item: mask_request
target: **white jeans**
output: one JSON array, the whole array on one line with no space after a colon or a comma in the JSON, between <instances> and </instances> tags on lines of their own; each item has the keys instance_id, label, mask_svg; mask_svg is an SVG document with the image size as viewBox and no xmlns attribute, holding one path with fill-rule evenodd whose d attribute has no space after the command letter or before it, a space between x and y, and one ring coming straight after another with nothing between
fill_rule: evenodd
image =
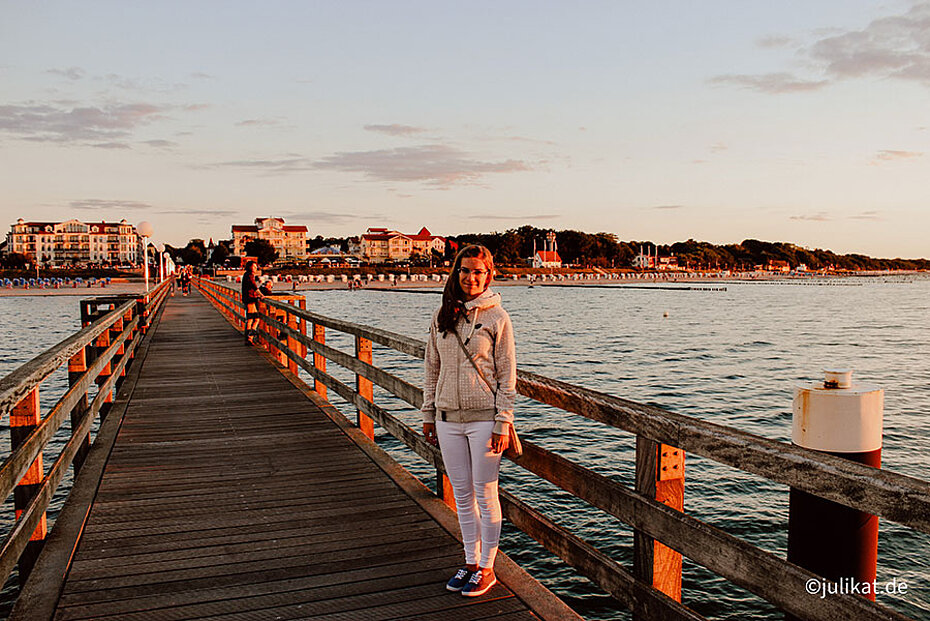
<instances>
[{"instance_id":1,"label":"white jeans","mask_svg":"<svg viewBox=\"0 0 930 621\"><path fill-rule=\"evenodd\" d=\"M494 425L494 421L479 421L463 423L436 421L437 435L446 471L452 485L464 547L466 564L478 564L484 568L492 567L498 550L502 519L501 507L498 495L498 479L501 454L491 452L491 437Z\"/></svg>"}]
</instances>

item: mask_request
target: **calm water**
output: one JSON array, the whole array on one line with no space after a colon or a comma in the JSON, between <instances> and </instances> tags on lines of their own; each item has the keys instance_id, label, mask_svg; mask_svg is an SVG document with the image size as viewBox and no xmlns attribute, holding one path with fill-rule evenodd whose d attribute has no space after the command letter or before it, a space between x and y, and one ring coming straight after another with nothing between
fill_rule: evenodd
<instances>
[{"instance_id":1,"label":"calm water","mask_svg":"<svg viewBox=\"0 0 930 621\"><path fill-rule=\"evenodd\" d=\"M852 367L855 379L885 388L885 438L882 467L926 479L930 458L930 279L924 278L834 280L823 284L726 283L727 291L500 287L504 302L514 321L520 368L786 442L790 438L792 388L799 383L819 380L822 367ZM786 555L788 488L689 454L686 469L685 511L779 556ZM627 484L633 483L634 441L630 435L521 398L517 415L519 429L528 439ZM77 298L0 298L0 373L5 373L77 328ZM628 567L632 565L632 535L625 526L544 483L539 483L508 462L502 476L505 487ZM308 309L424 339L429 316L440 300L434 293L309 292ZM880 596L879 601L917 618L930 618L930 538L881 521L878 581L905 580L909 589L903 597ZM505 526L502 548L589 619L628 619L612 600L519 532ZM685 560L683 602L715 619L782 618L769 604ZM421 361L375 346L375 362L417 384L422 380ZM429 480L434 474L390 437L379 435L379 442L418 475ZM375 400L395 411L410 424L420 426L416 411L376 389ZM328 343L351 353L352 341L329 330ZM348 381L350 377L330 362L332 374Z\"/></svg>"}]
</instances>

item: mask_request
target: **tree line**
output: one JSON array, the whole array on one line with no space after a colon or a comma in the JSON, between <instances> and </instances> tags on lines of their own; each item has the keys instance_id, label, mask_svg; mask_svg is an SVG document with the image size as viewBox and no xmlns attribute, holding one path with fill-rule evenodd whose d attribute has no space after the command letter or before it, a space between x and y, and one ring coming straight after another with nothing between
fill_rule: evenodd
<instances>
[{"instance_id":1,"label":"tree line","mask_svg":"<svg viewBox=\"0 0 930 621\"><path fill-rule=\"evenodd\" d=\"M572 230L539 229L528 225L502 232L462 235L449 238L459 245L473 243L485 245L494 253L496 260L504 264L517 265L532 255L534 244L537 250L543 250L543 241L549 232L555 232L558 251L563 263L592 267L629 267L640 252L677 257L679 266L694 270L711 269L750 270L759 265L766 266L771 261L785 261L794 269L803 264L812 270L831 268L842 270L930 270L930 259L890 259L874 258L859 254L837 254L829 250L803 248L791 243L747 239L738 244L717 245L692 239L671 244L656 244L650 240L634 241L622 241L613 233L588 233Z\"/></svg>"},{"instance_id":2,"label":"tree line","mask_svg":"<svg viewBox=\"0 0 930 621\"><path fill-rule=\"evenodd\" d=\"M640 252L676 257L680 267L695 270L727 269L732 270L751 270L757 266L766 266L771 261L785 261L793 270L804 264L811 270L829 269L846 270L929 270L929 259L875 258L860 254L837 254L830 250L802 248L792 243L747 239L738 244L717 245L692 239L671 244L656 244L650 240L622 241L614 233L590 233L574 230L542 229L526 225L501 232L472 233L449 237L444 258L450 259L458 248L468 244L482 244L492 251L498 264L514 266L525 265L534 250L543 250L547 234L554 231L558 250L563 263L585 267L628 268ZM201 239L193 239L183 248L167 248L176 262L192 265L212 264L223 265L230 257L231 251L225 242L219 242L210 253ZM278 257L272 245L264 240L253 240L246 245L246 254L258 257L262 264L270 264ZM311 249L327 245L338 246L344 252L348 251L350 238L317 237L308 241Z\"/></svg>"}]
</instances>

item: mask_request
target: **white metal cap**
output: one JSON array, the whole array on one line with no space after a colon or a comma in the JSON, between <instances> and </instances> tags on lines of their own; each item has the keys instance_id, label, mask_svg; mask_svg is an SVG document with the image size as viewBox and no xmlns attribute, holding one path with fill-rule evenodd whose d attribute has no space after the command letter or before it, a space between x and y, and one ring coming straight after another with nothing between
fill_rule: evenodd
<instances>
[{"instance_id":1,"label":"white metal cap","mask_svg":"<svg viewBox=\"0 0 930 621\"><path fill-rule=\"evenodd\" d=\"M882 444L883 408L883 390L873 385L852 385L852 369L830 369L825 371L826 381L796 387L793 404L792 442L797 445L815 450L835 452L865 452L880 449Z\"/></svg>"}]
</instances>

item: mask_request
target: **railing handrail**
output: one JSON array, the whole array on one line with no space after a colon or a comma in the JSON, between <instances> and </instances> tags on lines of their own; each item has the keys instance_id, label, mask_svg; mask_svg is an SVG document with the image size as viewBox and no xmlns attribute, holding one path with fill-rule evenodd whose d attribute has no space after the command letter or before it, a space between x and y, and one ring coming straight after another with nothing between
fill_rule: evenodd
<instances>
[{"instance_id":1,"label":"railing handrail","mask_svg":"<svg viewBox=\"0 0 930 621\"><path fill-rule=\"evenodd\" d=\"M528 397L664 443L694 451L728 465L803 489L833 495L871 490L878 499L870 504L920 530L927 528L926 519L903 515L887 505L887 497L897 495L896 503L911 500L910 512L927 506L926 481L855 464L790 445L607 395L527 372L518 371L518 391ZM815 574L550 451L524 439L524 454L515 463L633 527L634 531L662 542L726 579L757 594L790 613L814 619L852 618L869 619L908 619L903 614L860 597L843 594L828 599L801 597ZM294 328L295 322L278 320L273 313L259 313L271 332L259 334L288 360L307 371L320 384L333 390L441 472L444 468L439 450L426 442L418 431L316 366L312 358L322 356L367 379L417 408L422 402L422 390L364 361L326 345ZM502 507L508 520L589 577L632 610L660 615L656 618L701 619L696 613L639 580L606 555L502 490ZM267 297L261 303L298 318L355 336L422 358L425 343L402 335L328 317ZM233 304L214 299L237 318L245 319L235 309L243 304L237 291L218 283L204 280ZM824 489L808 480L806 470L817 469L841 480L838 489ZM768 476L773 463L798 470L799 474ZM309 360L292 350L286 340L301 344L315 355ZM738 451L748 451L754 460L748 468L739 458ZM732 442L720 450L707 446L711 437L714 442ZM861 507L843 496L844 504ZM777 462L786 451L784 463Z\"/></svg>"}]
</instances>

